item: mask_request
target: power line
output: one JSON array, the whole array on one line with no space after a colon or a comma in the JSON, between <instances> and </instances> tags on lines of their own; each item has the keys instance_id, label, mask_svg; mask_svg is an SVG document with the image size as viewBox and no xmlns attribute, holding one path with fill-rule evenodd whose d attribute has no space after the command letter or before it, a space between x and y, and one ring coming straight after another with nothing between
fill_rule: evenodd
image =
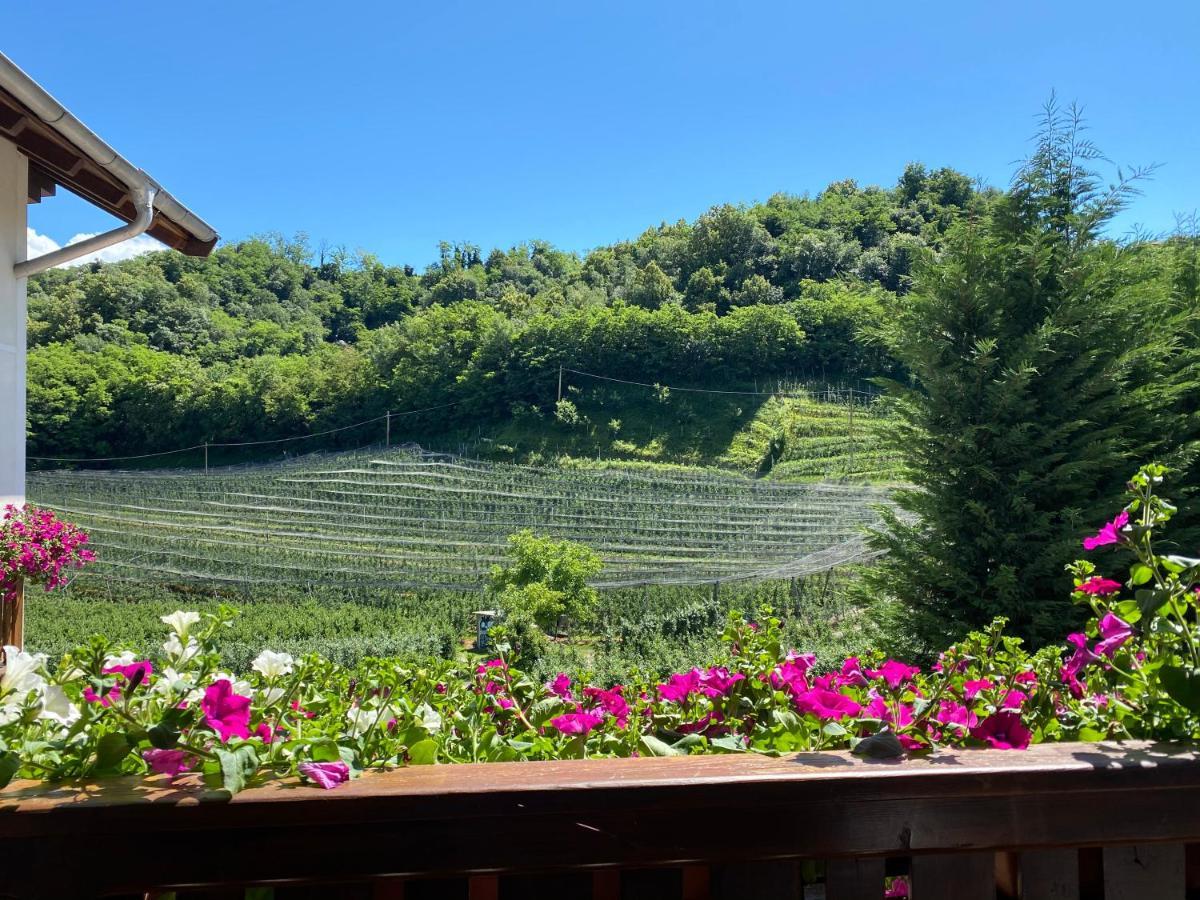
<instances>
[{"instance_id":1,"label":"power line","mask_svg":"<svg viewBox=\"0 0 1200 900\"><path fill-rule=\"evenodd\" d=\"M390 419L403 417L452 407L467 402L463 399L438 405L401 412L389 412L384 415L345 426L307 434L274 439L234 442L206 442L186 447L152 453L120 456L82 458L72 457L51 457L29 456L28 460L51 462L113 462L154 458L209 448L222 447L226 448L271 445L320 437L358 428L378 422L387 420L390 427Z\"/></svg>"},{"instance_id":2,"label":"power line","mask_svg":"<svg viewBox=\"0 0 1200 900\"><path fill-rule=\"evenodd\" d=\"M561 366L561 371L605 381L654 389L664 389L677 392L700 393L728 395L782 397L802 399L820 395L831 395L836 396L845 394L878 397L876 393L849 388L845 389L798 393L779 391L766 391L724 390L674 386L657 383L648 383L612 377Z\"/></svg>"}]
</instances>

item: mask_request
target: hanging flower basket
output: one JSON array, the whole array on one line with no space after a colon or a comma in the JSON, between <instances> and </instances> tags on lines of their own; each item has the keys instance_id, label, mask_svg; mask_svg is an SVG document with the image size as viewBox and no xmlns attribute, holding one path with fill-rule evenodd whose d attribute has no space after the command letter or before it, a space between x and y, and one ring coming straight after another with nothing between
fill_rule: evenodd
<instances>
[{"instance_id":1,"label":"hanging flower basket","mask_svg":"<svg viewBox=\"0 0 1200 900\"><path fill-rule=\"evenodd\" d=\"M76 525L58 519L53 511L27 506L20 508L8 504L0 521L0 646L23 646L24 590L26 583L41 584L49 591L66 583L68 569L77 568L95 559L95 554L86 547L88 535Z\"/></svg>"}]
</instances>

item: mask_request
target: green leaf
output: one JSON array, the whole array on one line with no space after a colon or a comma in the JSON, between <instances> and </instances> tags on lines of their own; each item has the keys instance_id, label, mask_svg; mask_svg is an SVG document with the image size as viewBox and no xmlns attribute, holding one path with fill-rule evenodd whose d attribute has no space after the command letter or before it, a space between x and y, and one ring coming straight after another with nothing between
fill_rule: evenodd
<instances>
[{"instance_id":1,"label":"green leaf","mask_svg":"<svg viewBox=\"0 0 1200 900\"><path fill-rule=\"evenodd\" d=\"M1171 596L1170 591L1159 589L1141 589L1135 592L1135 599L1141 613L1144 617L1157 613L1169 600Z\"/></svg>"},{"instance_id":2,"label":"green leaf","mask_svg":"<svg viewBox=\"0 0 1200 900\"><path fill-rule=\"evenodd\" d=\"M851 752L856 755L877 759L902 757L904 753L903 747L895 734L889 731L876 734L859 741Z\"/></svg>"},{"instance_id":3,"label":"green leaf","mask_svg":"<svg viewBox=\"0 0 1200 900\"><path fill-rule=\"evenodd\" d=\"M0 790L9 784L16 774L20 767L20 759L16 754L9 751L0 753Z\"/></svg>"},{"instance_id":4,"label":"green leaf","mask_svg":"<svg viewBox=\"0 0 1200 900\"><path fill-rule=\"evenodd\" d=\"M1132 564L1130 571L1130 583L1135 587L1145 584L1153 578L1153 569L1149 566L1140 562Z\"/></svg>"},{"instance_id":5,"label":"green leaf","mask_svg":"<svg viewBox=\"0 0 1200 900\"><path fill-rule=\"evenodd\" d=\"M414 765L431 765L435 763L437 752L437 743L431 739L425 739L414 744L408 748L408 754L410 762Z\"/></svg>"},{"instance_id":6,"label":"green leaf","mask_svg":"<svg viewBox=\"0 0 1200 900\"><path fill-rule=\"evenodd\" d=\"M180 731L164 720L148 729L147 736L150 743L155 749L171 749L177 746L180 735Z\"/></svg>"},{"instance_id":7,"label":"green leaf","mask_svg":"<svg viewBox=\"0 0 1200 900\"><path fill-rule=\"evenodd\" d=\"M674 749L684 754L694 747L703 747L707 742L705 738L698 734L690 734L683 737L670 746Z\"/></svg>"},{"instance_id":8,"label":"green leaf","mask_svg":"<svg viewBox=\"0 0 1200 900\"><path fill-rule=\"evenodd\" d=\"M529 711L528 718L530 722L535 728L545 724L563 709L564 705L558 697L549 697L538 701L532 705Z\"/></svg>"},{"instance_id":9,"label":"green leaf","mask_svg":"<svg viewBox=\"0 0 1200 900\"><path fill-rule=\"evenodd\" d=\"M709 744L712 748L726 752L731 752L742 753L746 752L746 746L740 737L733 735L726 735L709 740Z\"/></svg>"},{"instance_id":10,"label":"green leaf","mask_svg":"<svg viewBox=\"0 0 1200 900\"><path fill-rule=\"evenodd\" d=\"M643 735L640 739L640 745L645 752L652 756L659 757L677 756L684 755L684 751L678 750L653 735Z\"/></svg>"},{"instance_id":11,"label":"green leaf","mask_svg":"<svg viewBox=\"0 0 1200 900\"><path fill-rule=\"evenodd\" d=\"M310 756L313 762L333 762L341 760L340 749L338 745L331 739L327 738L324 738L313 741L310 745Z\"/></svg>"},{"instance_id":12,"label":"green leaf","mask_svg":"<svg viewBox=\"0 0 1200 900\"><path fill-rule=\"evenodd\" d=\"M98 772L105 773L116 770L120 764L133 748L126 734L122 732L114 732L105 735L98 740L96 750Z\"/></svg>"},{"instance_id":13,"label":"green leaf","mask_svg":"<svg viewBox=\"0 0 1200 900\"><path fill-rule=\"evenodd\" d=\"M244 789L248 778L254 774L258 767L258 758L252 745L245 744L232 751L221 749L215 751L219 761L222 787L232 795L237 793Z\"/></svg>"},{"instance_id":14,"label":"green leaf","mask_svg":"<svg viewBox=\"0 0 1200 900\"><path fill-rule=\"evenodd\" d=\"M1168 695L1186 709L1195 714L1200 714L1200 672L1193 670L1188 670L1175 666L1164 666L1159 673L1160 682Z\"/></svg>"},{"instance_id":15,"label":"green leaf","mask_svg":"<svg viewBox=\"0 0 1200 900\"><path fill-rule=\"evenodd\" d=\"M847 731L843 726L838 723L833 721L828 721L822 729L823 733L830 737L840 737L846 735Z\"/></svg>"}]
</instances>

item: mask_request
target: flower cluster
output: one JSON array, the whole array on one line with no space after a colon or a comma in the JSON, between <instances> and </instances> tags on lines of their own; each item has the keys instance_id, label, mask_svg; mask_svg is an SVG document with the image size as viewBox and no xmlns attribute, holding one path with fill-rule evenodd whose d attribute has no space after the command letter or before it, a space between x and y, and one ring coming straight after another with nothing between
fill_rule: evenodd
<instances>
[{"instance_id":1,"label":"flower cluster","mask_svg":"<svg viewBox=\"0 0 1200 900\"><path fill-rule=\"evenodd\" d=\"M1200 736L1200 644L1196 633L1200 560L1155 554L1150 537L1174 512L1155 492L1162 470L1148 466L1133 479L1129 506L1085 543L1091 549L1123 548L1137 559L1125 584L1101 576L1089 561L1073 563L1074 598L1091 609L1088 627L1067 637L1067 646L1029 653L997 623L950 646L928 669L877 656L850 657L831 667L781 644L781 622L765 609L752 622L733 615L724 630L724 659L663 678L635 678L626 684L596 685L561 672L548 681L532 678L502 645L495 656L470 663L435 661L420 665L370 658L349 669L321 657L263 650L243 678L221 671L217 641L233 610L203 616L184 610L162 618L170 634L152 659L138 657L97 638L63 658L51 676L44 657L7 648L10 662L0 681L0 787L14 776L59 778L148 773L168 778L199 777L233 794L255 779L292 775L329 790L367 769L418 764L607 756L671 756L696 752L757 753L844 749L873 757L932 752L947 746L1020 749L1044 740Z\"/></svg>"},{"instance_id":2,"label":"flower cluster","mask_svg":"<svg viewBox=\"0 0 1200 900\"><path fill-rule=\"evenodd\" d=\"M71 567L79 567L95 559L95 554L86 547L88 535L75 525L59 520L53 511L27 506L19 509L11 504L6 506L0 525L0 601L15 601L23 582L42 584L50 591L65 582L64 570Z\"/></svg>"}]
</instances>

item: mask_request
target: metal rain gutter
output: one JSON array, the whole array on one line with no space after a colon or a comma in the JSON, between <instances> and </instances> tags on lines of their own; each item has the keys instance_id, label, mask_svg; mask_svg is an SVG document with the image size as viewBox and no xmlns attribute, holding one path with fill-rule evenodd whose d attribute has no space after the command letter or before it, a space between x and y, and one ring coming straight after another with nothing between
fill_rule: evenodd
<instances>
[{"instance_id":1,"label":"metal rain gutter","mask_svg":"<svg viewBox=\"0 0 1200 900\"><path fill-rule=\"evenodd\" d=\"M202 241L214 241L217 236L214 230L175 198L156 184L146 172L134 166L78 119L2 53L0 53L0 85L48 125L56 130L92 160L129 189L138 208L138 216L127 225L36 259L19 264L14 268L18 277L38 272L142 233L150 226L155 209ZM128 230L143 219L146 211L141 199L148 196L150 218L136 231ZM70 254L39 267L33 265L65 251Z\"/></svg>"}]
</instances>

